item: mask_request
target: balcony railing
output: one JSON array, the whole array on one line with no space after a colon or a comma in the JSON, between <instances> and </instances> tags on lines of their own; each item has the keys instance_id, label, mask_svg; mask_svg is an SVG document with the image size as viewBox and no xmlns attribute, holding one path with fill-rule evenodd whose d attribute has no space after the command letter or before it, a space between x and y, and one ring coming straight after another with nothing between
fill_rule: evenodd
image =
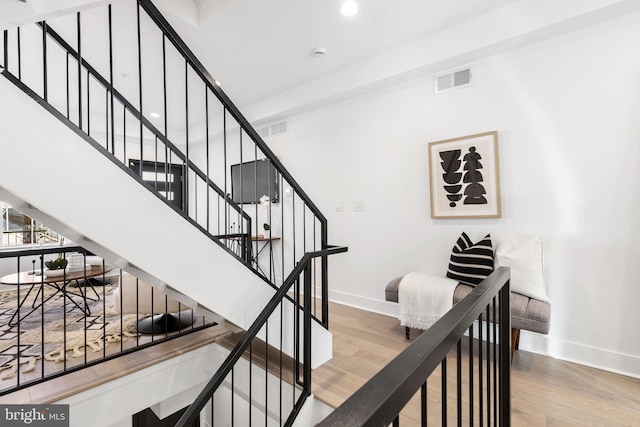
<instances>
[{"instance_id":1,"label":"balcony railing","mask_svg":"<svg viewBox=\"0 0 640 427\"><path fill-rule=\"evenodd\" d=\"M87 253L82 247L68 247L40 248L0 252L0 396L5 394L111 359L214 325L211 321L132 276ZM66 264L66 268L54 269L47 268L59 259L59 266Z\"/></svg>"}]
</instances>

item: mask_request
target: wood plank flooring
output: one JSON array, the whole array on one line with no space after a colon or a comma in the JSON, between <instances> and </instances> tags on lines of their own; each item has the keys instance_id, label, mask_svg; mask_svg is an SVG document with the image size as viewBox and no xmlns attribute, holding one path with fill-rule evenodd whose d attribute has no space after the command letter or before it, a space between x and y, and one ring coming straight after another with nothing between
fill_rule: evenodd
<instances>
[{"instance_id":1,"label":"wood plank flooring","mask_svg":"<svg viewBox=\"0 0 640 427\"><path fill-rule=\"evenodd\" d=\"M512 366L512 426L640 426L640 380L523 351L517 351ZM404 337L404 328L400 326L397 319L338 304L330 303L330 329L334 337L334 358L312 372L313 392L318 399L334 407L339 405L398 354L410 344ZM401 417L401 425L419 425L414 414L408 414ZM429 382L429 388L440 380L437 371ZM408 405L419 407L416 401ZM412 331L412 336L418 335Z\"/></svg>"},{"instance_id":2,"label":"wood plank flooring","mask_svg":"<svg viewBox=\"0 0 640 427\"><path fill-rule=\"evenodd\" d=\"M523 351L517 351L512 368L512 420L514 426L640 426L640 380L635 379ZM400 352L410 344L404 337L404 331L397 319L338 304L330 303L330 329L334 336L334 358L312 372L313 392L317 398L333 407L337 407ZM0 403L44 403L54 401L74 392L96 386L121 375L194 348L222 337L230 338L224 328L215 327L196 333L69 375L0 398ZM405 411L401 418L401 425L419 425L415 415ZM431 389L438 390L439 374L437 371L427 385ZM430 418L430 425L440 425L439 420ZM407 407L418 407L418 403L414 401Z\"/></svg>"}]
</instances>

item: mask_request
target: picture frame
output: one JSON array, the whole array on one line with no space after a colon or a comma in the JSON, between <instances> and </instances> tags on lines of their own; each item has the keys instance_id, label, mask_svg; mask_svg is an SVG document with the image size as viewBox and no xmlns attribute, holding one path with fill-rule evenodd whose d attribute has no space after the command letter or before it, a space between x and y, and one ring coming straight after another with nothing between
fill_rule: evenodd
<instances>
[{"instance_id":1,"label":"picture frame","mask_svg":"<svg viewBox=\"0 0 640 427\"><path fill-rule=\"evenodd\" d=\"M432 142L428 143L431 218L435 219L456 218L501 218L501 212L499 174L498 131L493 131Z\"/></svg>"}]
</instances>

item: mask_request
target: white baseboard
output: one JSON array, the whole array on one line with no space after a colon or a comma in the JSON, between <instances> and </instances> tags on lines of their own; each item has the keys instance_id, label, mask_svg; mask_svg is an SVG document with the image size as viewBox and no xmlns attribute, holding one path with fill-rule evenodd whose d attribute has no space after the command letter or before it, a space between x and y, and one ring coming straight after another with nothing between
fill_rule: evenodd
<instances>
[{"instance_id":1,"label":"white baseboard","mask_svg":"<svg viewBox=\"0 0 640 427\"><path fill-rule=\"evenodd\" d=\"M561 338L538 334L526 331L521 331L520 349L579 364L631 377L640 379L640 357L611 350L598 348L584 344L568 341Z\"/></svg>"},{"instance_id":2,"label":"white baseboard","mask_svg":"<svg viewBox=\"0 0 640 427\"><path fill-rule=\"evenodd\" d=\"M611 372L640 379L640 357L569 341L556 337L526 331L522 331L519 349L523 350ZM373 312L398 318L398 304L343 292L329 290L329 299L335 302Z\"/></svg>"},{"instance_id":3,"label":"white baseboard","mask_svg":"<svg viewBox=\"0 0 640 427\"><path fill-rule=\"evenodd\" d=\"M399 313L398 304L386 301L382 301L344 292L329 290L329 300L335 302L345 305L354 307L384 315L398 318Z\"/></svg>"}]
</instances>

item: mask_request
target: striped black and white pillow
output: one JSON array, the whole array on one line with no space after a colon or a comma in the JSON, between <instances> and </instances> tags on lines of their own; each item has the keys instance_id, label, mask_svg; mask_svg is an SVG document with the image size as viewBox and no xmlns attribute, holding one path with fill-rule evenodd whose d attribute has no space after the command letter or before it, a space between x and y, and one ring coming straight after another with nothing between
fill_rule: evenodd
<instances>
[{"instance_id":1,"label":"striped black and white pillow","mask_svg":"<svg viewBox=\"0 0 640 427\"><path fill-rule=\"evenodd\" d=\"M491 239L489 234L475 244L471 241L465 232L463 232L453 248L448 269L446 276L459 282L473 286L478 284L492 273L494 264Z\"/></svg>"}]
</instances>

